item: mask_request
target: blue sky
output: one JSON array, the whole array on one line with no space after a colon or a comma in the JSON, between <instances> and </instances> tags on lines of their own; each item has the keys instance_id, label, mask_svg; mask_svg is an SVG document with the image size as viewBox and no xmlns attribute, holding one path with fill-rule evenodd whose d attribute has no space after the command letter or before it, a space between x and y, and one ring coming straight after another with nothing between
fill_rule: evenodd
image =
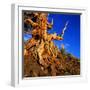
<instances>
[{"instance_id":1,"label":"blue sky","mask_svg":"<svg viewBox=\"0 0 90 90\"><path fill-rule=\"evenodd\" d=\"M53 18L53 28L49 30L48 29L48 33L54 33L61 34L62 30L64 27L66 22L69 21L69 23L66 30L64 35L64 39L62 41L56 40L54 40L55 45L59 48L61 47L61 44L64 44L66 51L79 58L80 58L80 15L74 14L63 14L57 13L53 14L55 13L50 13L48 17L48 21L51 22ZM24 35L24 40L29 40L27 39L32 37L30 35Z\"/></svg>"},{"instance_id":2,"label":"blue sky","mask_svg":"<svg viewBox=\"0 0 90 90\"><path fill-rule=\"evenodd\" d=\"M52 19L53 19L53 26L52 30L49 30L49 33L53 33L56 32L57 34L61 34L62 30L64 27L66 22L69 21L69 23L67 27L67 31L66 29L64 36L64 40L60 41L55 40L54 43L55 41L55 43L58 47L59 49L61 46L61 44L64 44L66 51L69 52L75 56L79 58L80 56L80 15L72 14L49 14L49 18Z\"/></svg>"}]
</instances>

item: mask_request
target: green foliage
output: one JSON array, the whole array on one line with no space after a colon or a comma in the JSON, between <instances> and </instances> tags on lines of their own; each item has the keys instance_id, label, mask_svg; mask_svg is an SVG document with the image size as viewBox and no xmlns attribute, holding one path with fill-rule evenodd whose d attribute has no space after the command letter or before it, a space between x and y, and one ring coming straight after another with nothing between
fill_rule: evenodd
<instances>
[{"instance_id":1,"label":"green foliage","mask_svg":"<svg viewBox=\"0 0 90 90\"><path fill-rule=\"evenodd\" d=\"M73 57L74 56L70 53L67 53L68 58L69 57Z\"/></svg>"},{"instance_id":2,"label":"green foliage","mask_svg":"<svg viewBox=\"0 0 90 90\"><path fill-rule=\"evenodd\" d=\"M62 55L65 55L66 54L66 50L62 48L61 47L61 51Z\"/></svg>"}]
</instances>

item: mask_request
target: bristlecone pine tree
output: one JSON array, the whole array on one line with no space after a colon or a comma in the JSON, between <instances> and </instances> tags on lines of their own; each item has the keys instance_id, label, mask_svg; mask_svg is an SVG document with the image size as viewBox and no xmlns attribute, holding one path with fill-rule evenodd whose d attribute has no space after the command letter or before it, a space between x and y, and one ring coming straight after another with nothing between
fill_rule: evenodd
<instances>
[{"instance_id":1,"label":"bristlecone pine tree","mask_svg":"<svg viewBox=\"0 0 90 90\"><path fill-rule=\"evenodd\" d=\"M24 77L30 77L47 76L51 76L68 75L79 75L80 73L80 63L77 58L68 56L68 54L67 54L63 56L60 49L57 48L53 42L53 40L63 40L63 38L59 36L58 36L55 34L48 34L47 30L52 28L53 24L54 23L49 23L47 19L47 17L48 13L36 12L32 13L27 11L25 12L24 13L24 33L27 33L32 35L32 38L28 40L28 41L24 43Z\"/></svg>"}]
</instances>

